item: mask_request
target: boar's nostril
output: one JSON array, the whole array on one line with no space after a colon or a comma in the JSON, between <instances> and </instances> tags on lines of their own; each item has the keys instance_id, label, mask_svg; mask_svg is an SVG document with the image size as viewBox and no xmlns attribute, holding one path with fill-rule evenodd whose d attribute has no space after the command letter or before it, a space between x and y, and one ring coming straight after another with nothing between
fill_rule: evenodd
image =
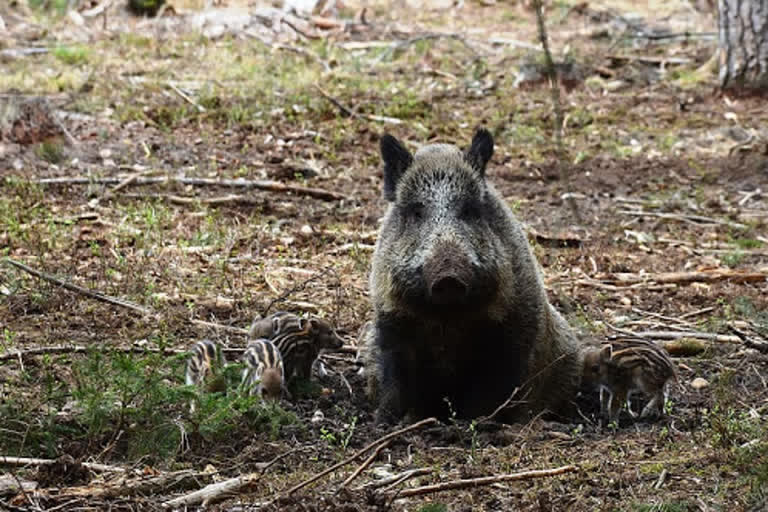
<instances>
[{"instance_id":1,"label":"boar's nostril","mask_svg":"<svg viewBox=\"0 0 768 512\"><path fill-rule=\"evenodd\" d=\"M439 279L432 285L430 290L433 301L439 304L448 304L460 302L466 298L468 289L466 284L459 279L450 276L446 276Z\"/></svg>"}]
</instances>

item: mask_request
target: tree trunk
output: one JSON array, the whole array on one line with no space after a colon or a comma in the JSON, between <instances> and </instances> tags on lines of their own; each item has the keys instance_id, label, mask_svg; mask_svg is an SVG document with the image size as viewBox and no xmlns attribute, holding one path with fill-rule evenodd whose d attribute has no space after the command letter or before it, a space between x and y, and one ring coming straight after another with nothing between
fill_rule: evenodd
<instances>
[{"instance_id":1,"label":"tree trunk","mask_svg":"<svg viewBox=\"0 0 768 512\"><path fill-rule=\"evenodd\" d=\"M720 85L723 89L768 90L768 0L718 0L719 16L720 72L719 74Z\"/></svg>"}]
</instances>

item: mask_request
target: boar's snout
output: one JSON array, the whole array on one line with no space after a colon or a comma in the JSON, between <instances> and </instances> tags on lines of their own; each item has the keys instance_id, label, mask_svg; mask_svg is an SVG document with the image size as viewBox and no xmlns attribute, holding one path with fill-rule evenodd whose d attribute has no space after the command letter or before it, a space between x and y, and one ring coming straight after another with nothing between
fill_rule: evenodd
<instances>
[{"instance_id":1,"label":"boar's snout","mask_svg":"<svg viewBox=\"0 0 768 512\"><path fill-rule=\"evenodd\" d=\"M468 289L465 283L458 278L451 276L445 276L433 283L430 289L430 294L434 302L438 304L449 304L460 303L466 298Z\"/></svg>"},{"instance_id":2,"label":"boar's snout","mask_svg":"<svg viewBox=\"0 0 768 512\"><path fill-rule=\"evenodd\" d=\"M424 269L426 284L431 302L438 305L447 305L460 304L466 301L469 295L472 278L472 267L468 258L456 244L444 243L436 248L435 255L426 262Z\"/></svg>"}]
</instances>

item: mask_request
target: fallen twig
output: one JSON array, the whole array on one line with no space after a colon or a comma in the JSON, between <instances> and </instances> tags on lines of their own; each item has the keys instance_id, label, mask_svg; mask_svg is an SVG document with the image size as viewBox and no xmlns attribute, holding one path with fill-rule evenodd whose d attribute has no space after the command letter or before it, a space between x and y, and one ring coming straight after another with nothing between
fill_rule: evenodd
<instances>
[{"instance_id":1,"label":"fallen twig","mask_svg":"<svg viewBox=\"0 0 768 512\"><path fill-rule=\"evenodd\" d=\"M720 343L738 343L742 340L738 336L709 333L694 331L649 331L635 332L620 328L604 322L611 329L624 335L634 336L642 338L664 340L675 340L683 338L690 338L714 341Z\"/></svg>"},{"instance_id":2,"label":"fallen twig","mask_svg":"<svg viewBox=\"0 0 768 512\"><path fill-rule=\"evenodd\" d=\"M326 73L332 71L330 65L316 54L310 51L303 48L296 47L280 44L275 44L274 47L278 49L291 52L296 53L300 55L305 56L319 63L323 68Z\"/></svg>"},{"instance_id":3,"label":"fallen twig","mask_svg":"<svg viewBox=\"0 0 768 512\"><path fill-rule=\"evenodd\" d=\"M544 54L546 69L550 84L551 97L553 105L555 126L555 142L559 163L558 167L561 183L566 192L565 199L577 223L581 224L582 220L577 204L571 190L566 164L569 160L563 141L563 114L560 96L560 86L555 65L550 52L543 11L542 0L534 0L533 4L536 14L539 37Z\"/></svg>"},{"instance_id":4,"label":"fallen twig","mask_svg":"<svg viewBox=\"0 0 768 512\"><path fill-rule=\"evenodd\" d=\"M191 178L178 176L176 177L157 177L137 178L130 184L140 186L145 185L174 183L193 186L213 186L233 188L253 188L272 192L291 193L301 196L307 196L325 200L337 200L350 199L345 195L340 193L322 189L288 184L270 180L225 179L221 180L205 178ZM122 181L118 178L61 177L37 180L33 182L42 185L62 185L112 184L116 184Z\"/></svg>"},{"instance_id":5,"label":"fallen twig","mask_svg":"<svg viewBox=\"0 0 768 512\"><path fill-rule=\"evenodd\" d=\"M127 480L122 477L116 481L97 486L84 486L39 490L34 491L34 495L49 497L54 496L58 499L82 497L97 498L111 498L123 496L156 495L176 487L191 485L201 477L208 476L191 470L182 470L150 477L139 477Z\"/></svg>"},{"instance_id":6,"label":"fallen twig","mask_svg":"<svg viewBox=\"0 0 768 512\"><path fill-rule=\"evenodd\" d=\"M747 347L752 348L762 353L768 353L768 343L762 342L757 342L752 339L747 333L738 328L732 324L729 324L729 329L736 334Z\"/></svg>"},{"instance_id":7,"label":"fallen twig","mask_svg":"<svg viewBox=\"0 0 768 512\"><path fill-rule=\"evenodd\" d=\"M741 230L749 228L744 224L697 215L685 214L679 214L656 212L651 212L643 210L620 210L617 212L624 215L641 216L647 216L679 221L699 226L710 225L724 225Z\"/></svg>"},{"instance_id":8,"label":"fallen twig","mask_svg":"<svg viewBox=\"0 0 768 512\"><path fill-rule=\"evenodd\" d=\"M191 319L190 322L197 325L227 332L243 335L247 335L248 331L247 329L224 325L206 321L195 319Z\"/></svg>"},{"instance_id":9,"label":"fallen twig","mask_svg":"<svg viewBox=\"0 0 768 512\"><path fill-rule=\"evenodd\" d=\"M61 354L84 353L95 351L110 352L133 353L160 353L166 355L175 355L188 353L189 351L185 349L172 349L168 348L162 349L151 347L129 346L130 347L117 346L91 345L93 346L73 345L67 346L63 345L61 346L52 346L36 347L20 350L11 350L4 353L0 354L0 360L21 359L30 356L52 354ZM246 348L240 347L222 347L222 352L229 354L240 354L244 352Z\"/></svg>"},{"instance_id":10,"label":"fallen twig","mask_svg":"<svg viewBox=\"0 0 768 512\"><path fill-rule=\"evenodd\" d=\"M81 287L67 282L50 274L45 273L34 269L22 263L16 261L6 257L4 261L34 276L56 285L58 285L70 291L104 302L132 310L140 313L146 315L152 314L152 311L148 309L124 300L113 297Z\"/></svg>"},{"instance_id":11,"label":"fallen twig","mask_svg":"<svg viewBox=\"0 0 768 512\"><path fill-rule=\"evenodd\" d=\"M240 491L258 481L271 466L287 456L307 448L305 447L298 447L279 455L267 463L263 464L259 471L250 473L233 478L224 481L211 484L203 488L188 494L167 501L162 505L169 507L183 505L195 505L199 503L205 506L223 499Z\"/></svg>"},{"instance_id":12,"label":"fallen twig","mask_svg":"<svg viewBox=\"0 0 768 512\"><path fill-rule=\"evenodd\" d=\"M692 62L690 58L672 57L659 57L651 56L629 55L607 55L606 57L611 59L618 60L636 61L654 64L686 64Z\"/></svg>"},{"instance_id":13,"label":"fallen twig","mask_svg":"<svg viewBox=\"0 0 768 512\"><path fill-rule=\"evenodd\" d=\"M52 465L58 463L59 461L55 459L29 458L25 457L11 457L3 455L0 455L0 465L23 466L29 466L27 465L37 466ZM124 473L128 471L124 468L115 466L93 463L84 462L80 464L86 468L94 471Z\"/></svg>"},{"instance_id":14,"label":"fallen twig","mask_svg":"<svg viewBox=\"0 0 768 512\"><path fill-rule=\"evenodd\" d=\"M314 86L321 95L335 106L345 115L349 117L355 117L356 113L341 103L339 100L332 96L324 90L315 82Z\"/></svg>"},{"instance_id":15,"label":"fallen twig","mask_svg":"<svg viewBox=\"0 0 768 512\"><path fill-rule=\"evenodd\" d=\"M539 478L549 477L572 472L578 469L576 465L568 465L557 468L540 470L533 470L516 473L450 481L400 491L396 494L396 498L402 498L427 494L451 490L456 490L489 485L498 483Z\"/></svg>"},{"instance_id":16,"label":"fallen twig","mask_svg":"<svg viewBox=\"0 0 768 512\"><path fill-rule=\"evenodd\" d=\"M390 444L391 440L387 440L387 441L379 445L367 459L341 484L340 489L346 488L349 484L363 472L378 456L380 452Z\"/></svg>"},{"instance_id":17,"label":"fallen twig","mask_svg":"<svg viewBox=\"0 0 768 512\"><path fill-rule=\"evenodd\" d=\"M356 453L340 462L330 467L318 474L294 486L286 491L284 495L290 495L299 490L329 474L337 469L346 465L357 459L371 449L392 439L398 436L421 427L428 424L437 423L437 419L432 417L420 421L403 428L390 433L370 443Z\"/></svg>"},{"instance_id":18,"label":"fallen twig","mask_svg":"<svg viewBox=\"0 0 768 512\"><path fill-rule=\"evenodd\" d=\"M672 283L677 284L681 283L731 281L738 283L763 282L768 281L768 269L762 269L755 271L744 271L728 269L715 269L717 270L682 272L671 272L652 274L622 273L598 274L592 278L604 284L610 284L618 286L626 286L650 283Z\"/></svg>"},{"instance_id":19,"label":"fallen twig","mask_svg":"<svg viewBox=\"0 0 768 512\"><path fill-rule=\"evenodd\" d=\"M256 198L233 194L222 196L209 198L180 196L171 194L145 194L124 193L117 197L136 199L156 199L166 201L173 204L184 205L206 204L216 206L230 204L253 205L259 206L263 205L263 201Z\"/></svg>"},{"instance_id":20,"label":"fallen twig","mask_svg":"<svg viewBox=\"0 0 768 512\"><path fill-rule=\"evenodd\" d=\"M443 38L453 39L460 42L475 56L480 56L480 53L471 45L467 41L462 35L455 33L428 33L415 36L408 39L392 43L387 50L381 53L373 63L376 64L390 57L393 53L417 42L427 40L433 40Z\"/></svg>"},{"instance_id":21,"label":"fallen twig","mask_svg":"<svg viewBox=\"0 0 768 512\"><path fill-rule=\"evenodd\" d=\"M287 290L269 302L262 312L261 317L264 318L275 304L286 300L292 294L305 289L307 285L324 277L329 274L333 267L330 266L304 280L293 287ZM266 278L266 271L265 276Z\"/></svg>"},{"instance_id":22,"label":"fallen twig","mask_svg":"<svg viewBox=\"0 0 768 512\"><path fill-rule=\"evenodd\" d=\"M206 112L206 109L193 100L193 99L178 87L174 83L168 82L167 84L171 90L172 90L184 100L193 106L201 113Z\"/></svg>"},{"instance_id":23,"label":"fallen twig","mask_svg":"<svg viewBox=\"0 0 768 512\"><path fill-rule=\"evenodd\" d=\"M410 479L415 477L428 475L435 471L431 468L417 468L419 469L410 470L394 476L390 478L384 479L378 482L375 482L374 488L383 487L381 492L385 493L391 490L397 486Z\"/></svg>"}]
</instances>

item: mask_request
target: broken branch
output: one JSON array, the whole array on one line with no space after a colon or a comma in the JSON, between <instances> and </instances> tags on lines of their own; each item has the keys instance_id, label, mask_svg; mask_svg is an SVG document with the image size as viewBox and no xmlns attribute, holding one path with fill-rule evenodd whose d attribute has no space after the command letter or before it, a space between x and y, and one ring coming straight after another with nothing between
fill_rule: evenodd
<instances>
[{"instance_id":1,"label":"broken branch","mask_svg":"<svg viewBox=\"0 0 768 512\"><path fill-rule=\"evenodd\" d=\"M577 470L577 466L572 465L568 465L557 468L540 470L532 470L523 472L485 477L457 480L403 490L396 494L396 498L402 498L452 490L471 488L505 482L534 479L555 476Z\"/></svg>"},{"instance_id":2,"label":"broken branch","mask_svg":"<svg viewBox=\"0 0 768 512\"><path fill-rule=\"evenodd\" d=\"M340 489L342 489L346 487L356 478L374 461L381 451L389 445L391 441L388 440L377 447L369 457L341 484Z\"/></svg>"},{"instance_id":3,"label":"broken branch","mask_svg":"<svg viewBox=\"0 0 768 512\"><path fill-rule=\"evenodd\" d=\"M370 443L356 453L340 462L330 467L318 474L294 486L285 492L285 495L290 495L299 490L329 474L337 469L346 465L357 459L371 449L392 439L398 436L419 428L422 426L438 422L436 418L432 417L420 421L409 426L390 433Z\"/></svg>"},{"instance_id":4,"label":"broken branch","mask_svg":"<svg viewBox=\"0 0 768 512\"><path fill-rule=\"evenodd\" d=\"M270 180L225 179L221 180L206 178L191 178L179 176L175 177L157 177L137 178L130 184L139 186L145 185L173 183L192 186L213 186L233 188L253 188L266 191L284 193L293 193L299 196L307 196L325 200L337 200L350 199L345 195L340 193L317 188L286 184ZM73 185L102 184L107 185L121 183L121 179L117 178L59 177L37 180L33 182L42 185Z\"/></svg>"},{"instance_id":5,"label":"broken branch","mask_svg":"<svg viewBox=\"0 0 768 512\"><path fill-rule=\"evenodd\" d=\"M6 262L32 275L50 283L60 286L68 290L93 299L132 310L148 316L152 311L148 309L124 300L120 299L97 292L72 284L54 276L34 269L22 263L16 261L9 258L5 258Z\"/></svg>"},{"instance_id":6,"label":"broken branch","mask_svg":"<svg viewBox=\"0 0 768 512\"><path fill-rule=\"evenodd\" d=\"M32 458L22 457L11 457L3 455L0 455L0 464L4 465L19 466L29 466L27 465L39 466L52 465L57 463L60 461L53 459ZM125 473L127 470L121 467L107 465L95 463L82 462L81 465L86 468L95 471Z\"/></svg>"}]
</instances>

